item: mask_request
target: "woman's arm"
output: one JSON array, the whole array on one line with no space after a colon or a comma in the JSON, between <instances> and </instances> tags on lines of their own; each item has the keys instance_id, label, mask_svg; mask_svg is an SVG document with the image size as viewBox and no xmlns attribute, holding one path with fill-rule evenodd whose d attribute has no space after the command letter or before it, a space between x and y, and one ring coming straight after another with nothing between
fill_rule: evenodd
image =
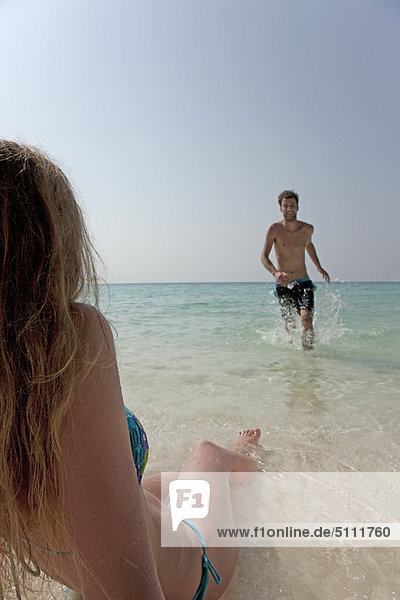
<instances>
[{"instance_id":1,"label":"woman's arm","mask_svg":"<svg viewBox=\"0 0 400 600\"><path fill-rule=\"evenodd\" d=\"M143 493L139 487L131 451L111 330L106 320L93 309L84 307L85 319L89 319L90 341L94 356L101 350L95 366L80 386L73 406L67 444L67 481L71 523L75 533L74 537L78 550L90 572L82 565L79 589L85 600L102 600L107 597L113 600L164 600L157 574L151 544L151 539L147 520L148 516Z\"/></svg>"}]
</instances>

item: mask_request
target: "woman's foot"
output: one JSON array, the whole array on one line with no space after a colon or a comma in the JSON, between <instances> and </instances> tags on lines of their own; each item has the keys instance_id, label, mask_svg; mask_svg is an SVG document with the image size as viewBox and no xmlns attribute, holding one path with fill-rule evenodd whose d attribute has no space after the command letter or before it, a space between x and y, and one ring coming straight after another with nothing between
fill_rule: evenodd
<instances>
[{"instance_id":1,"label":"woman's foot","mask_svg":"<svg viewBox=\"0 0 400 600\"><path fill-rule=\"evenodd\" d=\"M241 452L246 446L250 444L255 446L259 446L259 442L261 435L261 430L258 428L254 429L250 429L244 430L239 432L236 440L234 445L232 446L232 450L239 452Z\"/></svg>"},{"instance_id":2,"label":"woman's foot","mask_svg":"<svg viewBox=\"0 0 400 600\"><path fill-rule=\"evenodd\" d=\"M259 443L261 435L261 430L258 428L252 429L243 430L239 432L231 451L238 459L238 465L232 469L230 480L231 484L243 483L243 482L248 480L248 476L244 476L244 472L253 472L261 469L260 466L261 462L258 450L262 450L263 448ZM235 471L242 471L242 473L235 473Z\"/></svg>"}]
</instances>

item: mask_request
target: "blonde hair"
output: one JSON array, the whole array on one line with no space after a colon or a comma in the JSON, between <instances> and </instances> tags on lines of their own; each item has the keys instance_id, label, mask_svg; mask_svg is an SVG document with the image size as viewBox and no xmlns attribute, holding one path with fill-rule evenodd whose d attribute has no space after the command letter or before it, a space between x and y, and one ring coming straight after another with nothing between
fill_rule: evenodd
<instances>
[{"instance_id":1,"label":"blonde hair","mask_svg":"<svg viewBox=\"0 0 400 600\"><path fill-rule=\"evenodd\" d=\"M44 532L51 532L51 539L60 545L71 542L65 523L65 466L63 456L63 431L66 417L72 404L77 383L90 369L77 323L79 312L74 304L83 292L90 293L94 304L98 306L98 287L94 258L95 253L70 184L63 172L38 149L6 140L0 140L0 482L0 585L2 589L11 585L7 559L15 557L19 565L32 559L27 531L38 528Z\"/></svg>"}]
</instances>

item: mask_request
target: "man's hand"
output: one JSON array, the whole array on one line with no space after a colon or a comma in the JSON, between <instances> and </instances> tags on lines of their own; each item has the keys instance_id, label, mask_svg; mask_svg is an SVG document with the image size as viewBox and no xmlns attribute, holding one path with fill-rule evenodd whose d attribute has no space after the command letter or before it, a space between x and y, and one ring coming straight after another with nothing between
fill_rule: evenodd
<instances>
[{"instance_id":1,"label":"man's hand","mask_svg":"<svg viewBox=\"0 0 400 600\"><path fill-rule=\"evenodd\" d=\"M320 270L319 268L319 272L322 276L325 282L330 283L330 279L329 275L325 270L321 268Z\"/></svg>"},{"instance_id":2,"label":"man's hand","mask_svg":"<svg viewBox=\"0 0 400 600\"><path fill-rule=\"evenodd\" d=\"M328 273L321 267L315 248L313 244L310 239L308 244L306 245L306 249L317 270L322 276L325 282L330 283L330 278Z\"/></svg>"},{"instance_id":3,"label":"man's hand","mask_svg":"<svg viewBox=\"0 0 400 600\"><path fill-rule=\"evenodd\" d=\"M285 287L289 284L290 280L288 275L284 272L275 271L274 276L278 284L284 287Z\"/></svg>"}]
</instances>

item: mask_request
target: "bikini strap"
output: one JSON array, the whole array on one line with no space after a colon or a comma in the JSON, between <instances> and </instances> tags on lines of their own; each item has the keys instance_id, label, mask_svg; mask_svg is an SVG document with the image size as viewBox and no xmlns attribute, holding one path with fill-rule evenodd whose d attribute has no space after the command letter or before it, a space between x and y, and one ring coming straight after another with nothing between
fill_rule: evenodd
<instances>
[{"instance_id":1,"label":"bikini strap","mask_svg":"<svg viewBox=\"0 0 400 600\"><path fill-rule=\"evenodd\" d=\"M192 600L203 600L208 586L210 572L214 580L217 584L221 584L221 578L219 574L208 557L206 551L206 544L204 538L201 533L197 526L191 521L187 519L184 519L183 522L193 529L202 547L203 552L202 561L202 574L201 578L200 583Z\"/></svg>"}]
</instances>

